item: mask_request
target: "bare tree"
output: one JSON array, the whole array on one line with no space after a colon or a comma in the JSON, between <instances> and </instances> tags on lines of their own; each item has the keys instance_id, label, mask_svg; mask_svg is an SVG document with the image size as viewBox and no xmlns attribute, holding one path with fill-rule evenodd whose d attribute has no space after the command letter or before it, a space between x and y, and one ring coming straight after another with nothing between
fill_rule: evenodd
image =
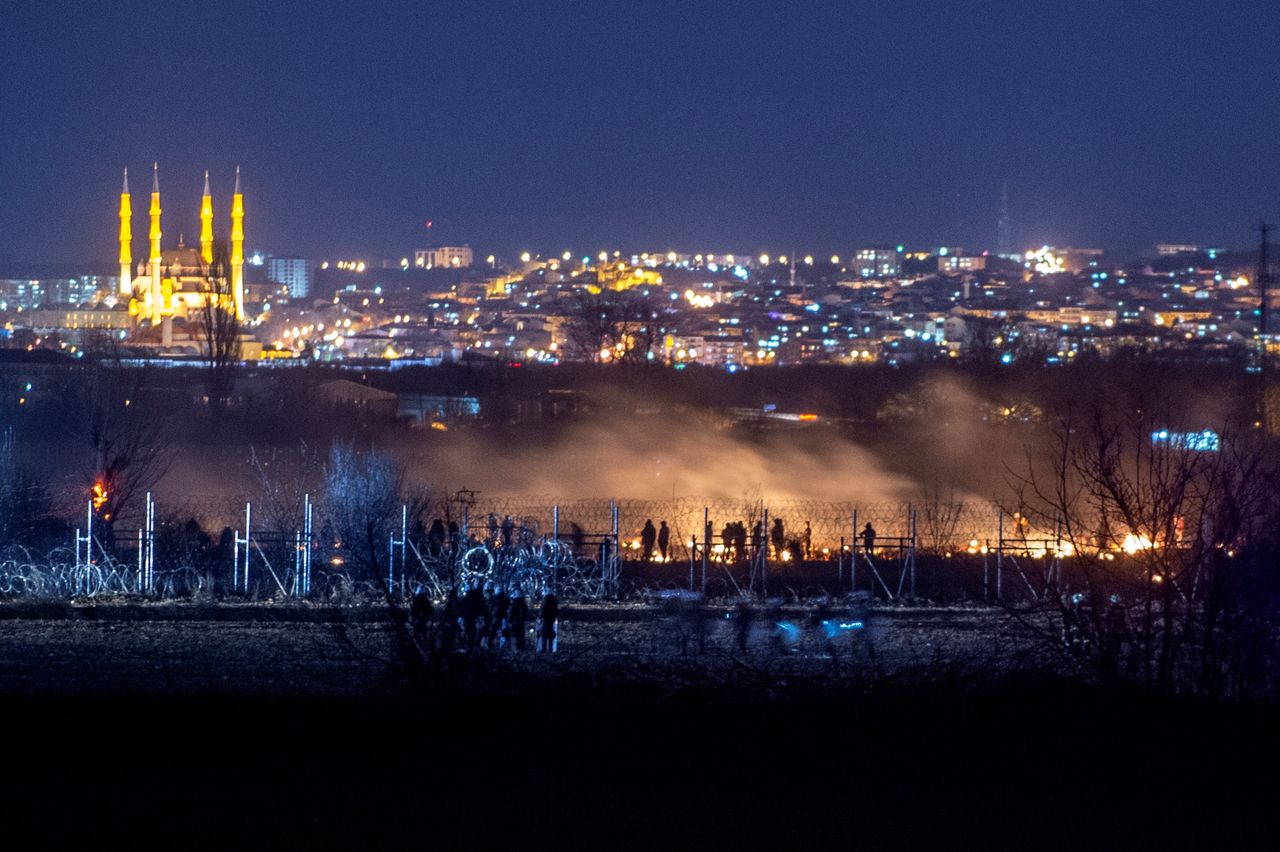
<instances>
[{"instance_id":1,"label":"bare tree","mask_svg":"<svg viewBox=\"0 0 1280 852\"><path fill-rule=\"evenodd\" d=\"M1257 674L1273 679L1276 672L1243 665L1273 647L1278 614L1275 591L1263 582L1276 551L1274 538L1276 470L1259 435L1251 429L1192 433L1154 431L1141 415L1124 416L1097 409L1086 421L1061 420L1055 454L1047 472L1029 468L1015 482L1023 511L1039 529L1061 529L1061 570L1043 576L1043 592L1014 606L1015 613L1060 648L1071 661L1099 680L1137 683L1162 691L1189 691L1214 695L1247 693L1258 686Z\"/></svg>"},{"instance_id":2,"label":"bare tree","mask_svg":"<svg viewBox=\"0 0 1280 852\"><path fill-rule=\"evenodd\" d=\"M53 516L52 500L43 481L20 463L16 451L16 442L12 426L0 431L0 547L17 543L29 545L33 544L32 538L38 526Z\"/></svg>"},{"instance_id":3,"label":"bare tree","mask_svg":"<svg viewBox=\"0 0 1280 852\"><path fill-rule=\"evenodd\" d=\"M571 313L566 329L567 340L571 353L580 358L600 363L648 364L660 346L662 336L658 303L641 292L629 291L621 293L607 290L597 293L583 292Z\"/></svg>"},{"instance_id":4,"label":"bare tree","mask_svg":"<svg viewBox=\"0 0 1280 852\"><path fill-rule=\"evenodd\" d=\"M212 260L201 270L204 281L204 298L198 321L202 355L206 370L206 387L210 409L219 413L229 404L234 382L234 373L241 356L240 336L241 326L237 313L230 271L230 258L226 245L221 241L215 241L212 248Z\"/></svg>"},{"instance_id":5,"label":"bare tree","mask_svg":"<svg viewBox=\"0 0 1280 852\"><path fill-rule=\"evenodd\" d=\"M275 447L260 452L256 447L250 446L249 465L258 490L257 502L259 517L265 518L267 526L278 534L293 532L301 527L306 496L317 493L323 477L323 457L304 441L299 441L296 454Z\"/></svg>"},{"instance_id":6,"label":"bare tree","mask_svg":"<svg viewBox=\"0 0 1280 852\"><path fill-rule=\"evenodd\" d=\"M396 464L390 452L374 450L359 451L350 443L334 442L323 471L322 530L322 546L331 553L331 565L335 558L356 578L377 580L383 577L389 554L389 538L399 531L402 508L412 502L413 522L425 507L425 497L410 494L403 469Z\"/></svg>"},{"instance_id":7,"label":"bare tree","mask_svg":"<svg viewBox=\"0 0 1280 852\"><path fill-rule=\"evenodd\" d=\"M149 368L131 366L118 357L104 357L95 363L79 365L64 371L62 392L59 396L61 419L79 445L87 449L88 480L84 492L92 498L97 512L103 521L112 522L134 498L155 486L167 471L171 460L171 439L165 405L147 404L151 385Z\"/></svg>"},{"instance_id":8,"label":"bare tree","mask_svg":"<svg viewBox=\"0 0 1280 852\"><path fill-rule=\"evenodd\" d=\"M565 327L566 341L571 354L584 360L600 362L606 359L602 353L610 351L614 342L617 319L616 302L611 291L592 292L582 291L569 315L569 320Z\"/></svg>"}]
</instances>

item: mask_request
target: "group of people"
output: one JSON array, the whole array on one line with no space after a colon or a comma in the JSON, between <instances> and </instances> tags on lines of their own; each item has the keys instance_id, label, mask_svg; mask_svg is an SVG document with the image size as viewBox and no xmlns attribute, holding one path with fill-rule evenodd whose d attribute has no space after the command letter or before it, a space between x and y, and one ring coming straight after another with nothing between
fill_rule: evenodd
<instances>
[{"instance_id":1,"label":"group of people","mask_svg":"<svg viewBox=\"0 0 1280 852\"><path fill-rule=\"evenodd\" d=\"M498 651L512 643L519 652L527 649L530 614L529 601L518 586L509 593L501 587L485 590L477 586L450 591L444 603L439 622L435 619L434 605L425 587L419 584L410 604L410 618L415 638L424 651L438 649L446 652L487 650ZM545 589L537 619L536 649L540 652L556 652L559 605L557 595Z\"/></svg>"},{"instance_id":2,"label":"group of people","mask_svg":"<svg viewBox=\"0 0 1280 852\"><path fill-rule=\"evenodd\" d=\"M670 545L670 529L666 520L661 520L659 529L654 527L652 519L647 519L641 531L640 539L642 552L642 559L646 562L653 561L655 543L660 556L660 561L666 562Z\"/></svg>"},{"instance_id":3,"label":"group of people","mask_svg":"<svg viewBox=\"0 0 1280 852\"><path fill-rule=\"evenodd\" d=\"M747 526L741 521L732 521L723 527L720 534L722 558L727 562L739 562L753 557L765 548L765 534L763 521L756 521L751 529L749 547ZM768 532L768 544L775 560L791 559L796 562L810 558L812 550L812 530L809 520L805 522L799 537L788 539L785 524L782 518L774 518ZM710 539L710 524L705 535Z\"/></svg>"},{"instance_id":4,"label":"group of people","mask_svg":"<svg viewBox=\"0 0 1280 852\"><path fill-rule=\"evenodd\" d=\"M764 523L757 520L751 530L749 548L747 526L742 520L726 523L720 534L722 559L727 562L739 562L759 553L765 545ZM784 521L780 518L775 518L767 534L774 559L781 560L788 558L797 561L810 558L812 550L812 530L810 522L806 521L799 537L788 540ZM671 531L667 521L663 519L656 528L652 519L647 519L641 531L639 540L642 560L646 562L654 561L655 554L660 561L667 561L669 555L674 555L671 546ZM712 534L712 526L709 521L704 532L705 540L709 542ZM693 542L695 550L699 543Z\"/></svg>"}]
</instances>

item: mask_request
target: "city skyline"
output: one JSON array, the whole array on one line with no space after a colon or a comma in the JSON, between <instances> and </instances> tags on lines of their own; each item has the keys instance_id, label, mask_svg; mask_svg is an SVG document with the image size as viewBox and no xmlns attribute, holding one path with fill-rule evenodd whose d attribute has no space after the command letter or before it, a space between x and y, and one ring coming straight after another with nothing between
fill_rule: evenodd
<instances>
[{"instance_id":1,"label":"city skyline","mask_svg":"<svg viewBox=\"0 0 1280 852\"><path fill-rule=\"evenodd\" d=\"M660 3L479 9L443 4L426 11L409 5L369 22L327 3L290 13L244 7L142 6L82 11L60 26L57 5L17 11L0 40L14 67L0 109L16 130L0 153L0 182L9 201L0 217L0 257L36 261L93 261L110 257L112 234L99 213L113 209L120 168L141 171L158 160L175 210L197 209L206 167L216 195L228 193L236 164L243 164L256 246L316 257L358 253L391 257L430 243L467 244L498 253L630 245L835 252L885 242L995 248L1003 184L1007 184L1014 245L1092 245L1125 253L1164 240L1243 248L1253 220L1276 217L1277 181L1255 170L1280 124L1280 113L1260 87L1277 62L1266 48L1278 27L1246 3L1208 11L1188 2L1115 13L1093 2L1034 11L999 2L961 11L919 3L891 10L816 4L793 11L756 7L728 17L711 8ZM137 48L140 33L166 48L151 57Z\"/></svg>"}]
</instances>

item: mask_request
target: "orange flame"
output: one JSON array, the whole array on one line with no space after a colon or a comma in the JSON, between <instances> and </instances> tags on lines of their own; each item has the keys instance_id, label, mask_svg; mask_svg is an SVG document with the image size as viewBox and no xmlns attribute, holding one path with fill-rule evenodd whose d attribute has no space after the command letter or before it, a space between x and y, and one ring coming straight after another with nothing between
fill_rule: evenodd
<instances>
[{"instance_id":1,"label":"orange flame","mask_svg":"<svg viewBox=\"0 0 1280 852\"><path fill-rule=\"evenodd\" d=\"M102 481L96 481L92 487L92 505L95 510L99 510L107 502L110 492Z\"/></svg>"}]
</instances>

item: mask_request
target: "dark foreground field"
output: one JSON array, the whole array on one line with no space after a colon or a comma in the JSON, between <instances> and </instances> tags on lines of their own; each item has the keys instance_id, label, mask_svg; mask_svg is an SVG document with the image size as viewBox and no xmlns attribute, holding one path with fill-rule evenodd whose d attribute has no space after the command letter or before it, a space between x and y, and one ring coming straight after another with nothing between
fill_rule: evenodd
<instances>
[{"instance_id":1,"label":"dark foreground field","mask_svg":"<svg viewBox=\"0 0 1280 852\"><path fill-rule=\"evenodd\" d=\"M561 665L488 666L469 688L406 691L379 669L377 625L253 618L113 617L29 612L0 620L3 826L20 849L73 840L104 845L114 839L187 847L652 848L660 849L817 848L1274 848L1275 763L1280 754L1273 708L1207 704L1103 691L1024 669L993 678L933 654L938 678L915 677L911 654L881 682L831 677L868 663L853 657L834 668L826 649L809 644L783 656L791 662L748 665L774 678L773 689L735 689L731 678L694 682L672 646L637 647L629 639L586 664L574 659L572 619ZM955 618L942 629L914 616L869 640L890 651L894 636L961 637ZM647 624L633 614L630 620L582 621L579 636L632 635ZM733 671L732 656L712 642L704 657L709 671ZM977 646L1010 641L987 628L971 628ZM326 661L317 668L297 663L306 652Z\"/></svg>"}]
</instances>

